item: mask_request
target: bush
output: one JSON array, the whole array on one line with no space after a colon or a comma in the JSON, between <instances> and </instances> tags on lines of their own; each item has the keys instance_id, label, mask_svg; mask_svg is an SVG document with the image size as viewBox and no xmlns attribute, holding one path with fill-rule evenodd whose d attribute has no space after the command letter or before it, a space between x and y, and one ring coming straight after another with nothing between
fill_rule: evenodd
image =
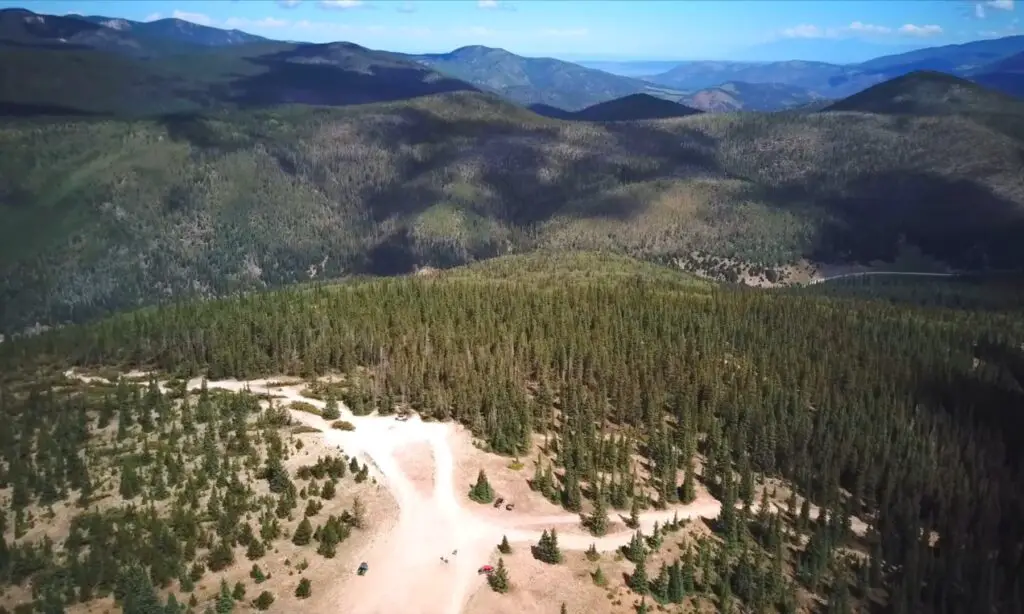
<instances>
[{"instance_id":1,"label":"bush","mask_svg":"<svg viewBox=\"0 0 1024 614\"><path fill-rule=\"evenodd\" d=\"M264 611L270 608L270 607L275 601L274 595L267 591L263 591L252 603L253 607L259 610Z\"/></svg>"},{"instance_id":2,"label":"bush","mask_svg":"<svg viewBox=\"0 0 1024 614\"><path fill-rule=\"evenodd\" d=\"M331 423L331 427L334 429L346 431L355 431L355 425L348 421L342 420L337 420Z\"/></svg>"}]
</instances>

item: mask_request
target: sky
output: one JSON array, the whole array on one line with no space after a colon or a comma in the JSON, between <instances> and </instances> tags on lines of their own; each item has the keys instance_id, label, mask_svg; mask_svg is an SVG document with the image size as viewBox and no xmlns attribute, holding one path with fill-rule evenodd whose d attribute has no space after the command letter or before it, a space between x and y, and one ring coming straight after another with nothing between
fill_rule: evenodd
<instances>
[{"instance_id":1,"label":"sky","mask_svg":"<svg viewBox=\"0 0 1024 614\"><path fill-rule=\"evenodd\" d=\"M143 21L173 17L222 28L234 28L275 39L313 42L350 41L371 48L413 53L444 52L467 45L499 47L521 55L556 57L569 60L677 60L700 59L767 60L799 59L849 63L909 49L1024 33L1014 0L451 0L24 0L19 2L0 0L0 7L20 6L40 13L102 15Z\"/></svg>"}]
</instances>

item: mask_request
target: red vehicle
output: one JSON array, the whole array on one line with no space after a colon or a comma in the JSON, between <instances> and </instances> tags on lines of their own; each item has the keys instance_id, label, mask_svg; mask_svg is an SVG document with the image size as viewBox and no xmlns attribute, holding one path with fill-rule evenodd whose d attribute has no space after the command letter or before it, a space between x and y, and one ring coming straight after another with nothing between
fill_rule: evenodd
<instances>
[{"instance_id":1,"label":"red vehicle","mask_svg":"<svg viewBox=\"0 0 1024 614\"><path fill-rule=\"evenodd\" d=\"M484 565L486 566L482 566L478 571L478 574L489 574L493 572L494 571L494 567L490 565Z\"/></svg>"}]
</instances>

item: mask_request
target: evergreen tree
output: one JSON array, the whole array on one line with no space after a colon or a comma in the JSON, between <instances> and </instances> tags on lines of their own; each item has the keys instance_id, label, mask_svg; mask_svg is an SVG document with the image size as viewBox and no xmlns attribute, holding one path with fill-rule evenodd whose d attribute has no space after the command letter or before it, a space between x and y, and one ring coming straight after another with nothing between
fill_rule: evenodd
<instances>
[{"instance_id":1,"label":"evergreen tree","mask_svg":"<svg viewBox=\"0 0 1024 614\"><path fill-rule=\"evenodd\" d=\"M676 603L681 603L685 597L685 589L683 581L683 576L680 563L677 559L669 568L668 578L666 590L666 597L669 602Z\"/></svg>"},{"instance_id":2,"label":"evergreen tree","mask_svg":"<svg viewBox=\"0 0 1024 614\"><path fill-rule=\"evenodd\" d=\"M626 524L628 528L635 529L639 527L639 499L634 496L631 503L630 516Z\"/></svg>"},{"instance_id":3,"label":"evergreen tree","mask_svg":"<svg viewBox=\"0 0 1024 614\"><path fill-rule=\"evenodd\" d=\"M262 540L254 537L248 544L246 554L247 559L252 560L257 560L263 557L267 551Z\"/></svg>"},{"instance_id":4,"label":"evergreen tree","mask_svg":"<svg viewBox=\"0 0 1024 614\"><path fill-rule=\"evenodd\" d=\"M130 564L119 572L114 595L121 604L122 611L126 614L162 614L163 609L155 589L145 568L140 564L136 562Z\"/></svg>"},{"instance_id":5,"label":"evergreen tree","mask_svg":"<svg viewBox=\"0 0 1024 614\"><path fill-rule=\"evenodd\" d=\"M338 402L333 392L328 392L326 399L325 406L322 412L322 417L326 420L337 420L341 416Z\"/></svg>"},{"instance_id":6,"label":"evergreen tree","mask_svg":"<svg viewBox=\"0 0 1024 614\"><path fill-rule=\"evenodd\" d=\"M559 564L562 560L562 555L557 543L557 533L553 527L550 531L544 530L537 546L533 548L534 557L538 560L550 564Z\"/></svg>"},{"instance_id":7,"label":"evergreen tree","mask_svg":"<svg viewBox=\"0 0 1024 614\"><path fill-rule=\"evenodd\" d=\"M181 605L178 601L174 593L170 593L168 597L163 610L163 614L183 614L186 610L185 606Z\"/></svg>"},{"instance_id":8,"label":"evergreen tree","mask_svg":"<svg viewBox=\"0 0 1024 614\"><path fill-rule=\"evenodd\" d=\"M625 555L628 560L635 563L645 559L647 555L647 550L643 534L638 530L633 536L626 548Z\"/></svg>"},{"instance_id":9,"label":"evergreen tree","mask_svg":"<svg viewBox=\"0 0 1024 614\"><path fill-rule=\"evenodd\" d=\"M562 503L566 510L574 512L578 512L582 507L582 495L578 478L575 471L571 471L567 470L565 476L565 485L562 494Z\"/></svg>"},{"instance_id":10,"label":"evergreen tree","mask_svg":"<svg viewBox=\"0 0 1024 614\"><path fill-rule=\"evenodd\" d=\"M216 614L230 614L234 609L235 605L235 601L232 596L228 585L225 579L221 578L219 591L215 603L215 610Z\"/></svg>"},{"instance_id":11,"label":"evergreen tree","mask_svg":"<svg viewBox=\"0 0 1024 614\"><path fill-rule=\"evenodd\" d=\"M504 563L503 558L499 557L497 565L494 571L488 575L488 582L493 591L500 593L506 593L509 589L509 579L507 570Z\"/></svg>"},{"instance_id":12,"label":"evergreen tree","mask_svg":"<svg viewBox=\"0 0 1024 614\"><path fill-rule=\"evenodd\" d=\"M587 527L592 534L596 536L602 536L606 534L608 525L607 508L603 493L598 492L595 499L594 508L586 523Z\"/></svg>"},{"instance_id":13,"label":"evergreen tree","mask_svg":"<svg viewBox=\"0 0 1024 614\"><path fill-rule=\"evenodd\" d=\"M351 513L351 524L353 527L361 529L365 527L365 506L358 494L353 501Z\"/></svg>"},{"instance_id":14,"label":"evergreen tree","mask_svg":"<svg viewBox=\"0 0 1024 614\"><path fill-rule=\"evenodd\" d=\"M663 562L658 575L652 580L648 584L649 591L656 600L663 602L667 601L669 575L667 565Z\"/></svg>"},{"instance_id":15,"label":"evergreen tree","mask_svg":"<svg viewBox=\"0 0 1024 614\"><path fill-rule=\"evenodd\" d=\"M269 609L275 601L274 595L267 591L263 591L251 604L258 610L264 611Z\"/></svg>"},{"instance_id":16,"label":"evergreen tree","mask_svg":"<svg viewBox=\"0 0 1024 614\"><path fill-rule=\"evenodd\" d=\"M695 470L692 460L687 462L684 479L681 489L680 499L683 504L691 504L696 498L696 490L694 472L695 474Z\"/></svg>"},{"instance_id":17,"label":"evergreen tree","mask_svg":"<svg viewBox=\"0 0 1024 614\"><path fill-rule=\"evenodd\" d=\"M336 485L334 480L328 480L323 486L320 492L320 497L325 500L329 500L333 499L336 493Z\"/></svg>"},{"instance_id":18,"label":"evergreen tree","mask_svg":"<svg viewBox=\"0 0 1024 614\"><path fill-rule=\"evenodd\" d=\"M607 579L604 574L601 566L597 566L595 570L592 575L592 578L595 585L603 587L607 585Z\"/></svg>"},{"instance_id":19,"label":"evergreen tree","mask_svg":"<svg viewBox=\"0 0 1024 614\"><path fill-rule=\"evenodd\" d=\"M645 560L642 558L637 561L633 572L630 576L628 582L629 588L635 592L642 595L647 593L648 589L648 579Z\"/></svg>"},{"instance_id":20,"label":"evergreen tree","mask_svg":"<svg viewBox=\"0 0 1024 614\"><path fill-rule=\"evenodd\" d=\"M513 551L507 539L507 536L503 536L502 540L498 547L499 552L503 554L509 554Z\"/></svg>"},{"instance_id":21,"label":"evergreen tree","mask_svg":"<svg viewBox=\"0 0 1024 614\"><path fill-rule=\"evenodd\" d=\"M470 489L469 498L474 501L483 504L491 503L495 497L493 490L487 479L485 472L482 468L478 474L477 480L473 487Z\"/></svg>"},{"instance_id":22,"label":"evergreen tree","mask_svg":"<svg viewBox=\"0 0 1024 614\"><path fill-rule=\"evenodd\" d=\"M304 599L311 596L311 581L306 578L301 578L299 583L295 591L295 596L300 599Z\"/></svg>"},{"instance_id":23,"label":"evergreen tree","mask_svg":"<svg viewBox=\"0 0 1024 614\"><path fill-rule=\"evenodd\" d=\"M309 544L312 538L313 532L313 527L308 517L304 517L297 527L294 534L293 533L292 541L295 545L302 546Z\"/></svg>"}]
</instances>

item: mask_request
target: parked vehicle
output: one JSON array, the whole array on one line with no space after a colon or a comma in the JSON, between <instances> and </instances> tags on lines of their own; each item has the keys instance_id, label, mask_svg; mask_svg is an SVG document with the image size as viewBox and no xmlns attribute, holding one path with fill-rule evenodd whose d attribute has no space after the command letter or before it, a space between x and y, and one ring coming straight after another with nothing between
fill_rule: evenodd
<instances>
[{"instance_id":1,"label":"parked vehicle","mask_svg":"<svg viewBox=\"0 0 1024 614\"><path fill-rule=\"evenodd\" d=\"M478 574L486 574L488 575L494 572L494 567L490 565L485 565L478 569Z\"/></svg>"},{"instance_id":2,"label":"parked vehicle","mask_svg":"<svg viewBox=\"0 0 1024 614\"><path fill-rule=\"evenodd\" d=\"M504 501L504 499L500 497L495 500L495 501L493 505L494 508L499 508Z\"/></svg>"},{"instance_id":3,"label":"parked vehicle","mask_svg":"<svg viewBox=\"0 0 1024 614\"><path fill-rule=\"evenodd\" d=\"M368 565L366 562L362 562L359 567L357 573L360 577L366 574L368 570Z\"/></svg>"}]
</instances>

